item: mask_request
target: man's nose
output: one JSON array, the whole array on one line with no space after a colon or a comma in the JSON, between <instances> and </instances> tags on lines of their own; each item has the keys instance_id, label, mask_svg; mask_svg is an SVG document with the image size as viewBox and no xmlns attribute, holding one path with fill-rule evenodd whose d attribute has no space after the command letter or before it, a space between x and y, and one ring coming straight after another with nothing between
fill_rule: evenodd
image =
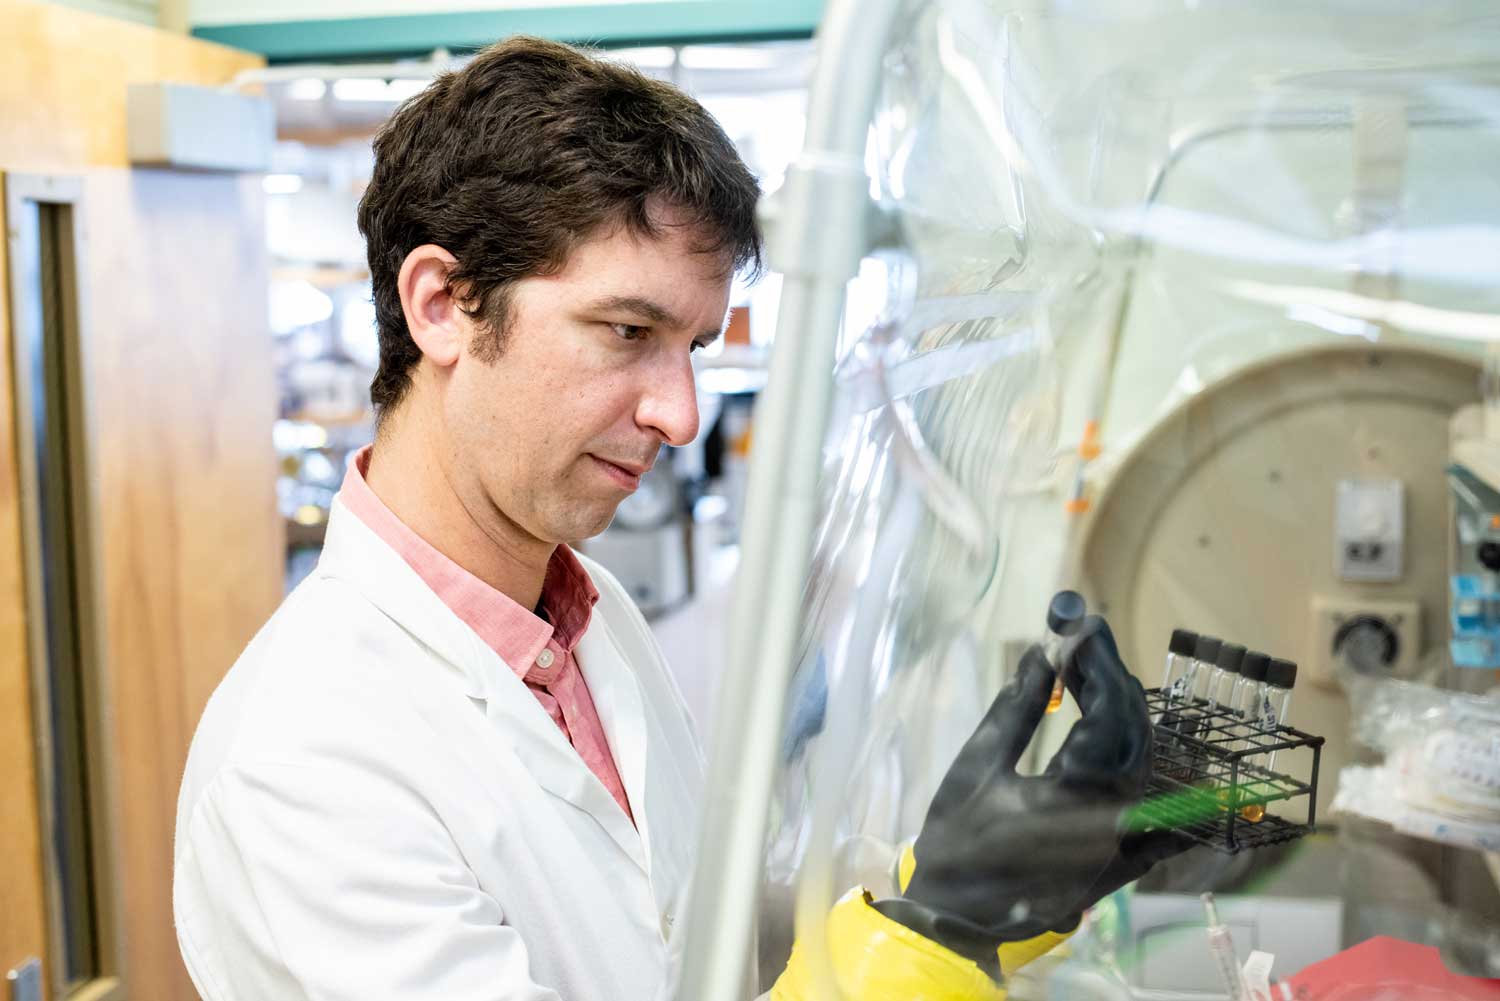
<instances>
[{"instance_id":1,"label":"man's nose","mask_svg":"<svg viewBox=\"0 0 1500 1001\"><path fill-rule=\"evenodd\" d=\"M678 446L686 445L696 437L699 427L699 418L694 371L689 356L684 355L678 359L664 360L663 364L653 367L637 409L637 423L643 427L656 432L667 445Z\"/></svg>"}]
</instances>

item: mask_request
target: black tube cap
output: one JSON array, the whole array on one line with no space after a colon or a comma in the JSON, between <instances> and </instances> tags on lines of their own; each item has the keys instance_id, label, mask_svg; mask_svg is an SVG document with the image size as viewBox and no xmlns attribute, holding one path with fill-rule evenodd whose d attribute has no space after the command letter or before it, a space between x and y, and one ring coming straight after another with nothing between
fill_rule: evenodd
<instances>
[{"instance_id":1,"label":"black tube cap","mask_svg":"<svg viewBox=\"0 0 1500 1001\"><path fill-rule=\"evenodd\" d=\"M1238 674L1247 652L1246 648L1240 644L1226 643L1222 645L1216 664L1219 668L1230 673Z\"/></svg>"},{"instance_id":2,"label":"black tube cap","mask_svg":"<svg viewBox=\"0 0 1500 1001\"><path fill-rule=\"evenodd\" d=\"M1222 648L1222 640L1211 636L1199 635L1193 653L1194 658L1202 662L1214 664L1217 660Z\"/></svg>"},{"instance_id":3,"label":"black tube cap","mask_svg":"<svg viewBox=\"0 0 1500 1001\"><path fill-rule=\"evenodd\" d=\"M1242 660L1240 674L1246 679L1253 682L1258 682L1266 679L1270 660L1269 656L1263 653L1251 651L1247 653Z\"/></svg>"},{"instance_id":4,"label":"black tube cap","mask_svg":"<svg viewBox=\"0 0 1500 1001\"><path fill-rule=\"evenodd\" d=\"M1047 614L1047 626L1050 631L1062 636L1071 636L1081 628L1086 614L1086 604L1084 599L1077 591L1065 590L1057 592L1051 600Z\"/></svg>"},{"instance_id":5,"label":"black tube cap","mask_svg":"<svg viewBox=\"0 0 1500 1001\"><path fill-rule=\"evenodd\" d=\"M1179 628L1173 630L1169 644L1169 650L1172 654L1189 657L1193 655L1198 639L1198 634L1190 630Z\"/></svg>"},{"instance_id":6,"label":"black tube cap","mask_svg":"<svg viewBox=\"0 0 1500 1001\"><path fill-rule=\"evenodd\" d=\"M1297 673L1297 664L1286 659L1274 659L1269 662L1266 677L1267 683L1277 687L1291 689L1294 685Z\"/></svg>"}]
</instances>

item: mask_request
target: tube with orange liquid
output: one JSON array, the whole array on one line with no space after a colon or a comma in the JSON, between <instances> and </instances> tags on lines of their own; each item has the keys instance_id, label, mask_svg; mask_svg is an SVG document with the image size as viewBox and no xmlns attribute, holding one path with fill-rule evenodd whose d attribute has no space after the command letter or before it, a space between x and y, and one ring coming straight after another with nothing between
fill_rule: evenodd
<instances>
[{"instance_id":1,"label":"tube with orange liquid","mask_svg":"<svg viewBox=\"0 0 1500 1001\"><path fill-rule=\"evenodd\" d=\"M1064 674L1064 642L1081 630L1086 613L1086 604L1084 599L1077 591L1065 590L1055 594L1050 602L1047 614L1047 632L1042 641L1043 654L1056 673L1053 689L1047 707L1047 713L1054 713L1061 705L1065 689Z\"/></svg>"}]
</instances>

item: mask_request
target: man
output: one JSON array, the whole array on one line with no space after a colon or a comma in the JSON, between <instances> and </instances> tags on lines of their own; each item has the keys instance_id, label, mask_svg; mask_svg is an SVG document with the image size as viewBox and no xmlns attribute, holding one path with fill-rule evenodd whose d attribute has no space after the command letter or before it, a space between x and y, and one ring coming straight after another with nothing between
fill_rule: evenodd
<instances>
[{"instance_id":1,"label":"man","mask_svg":"<svg viewBox=\"0 0 1500 1001\"><path fill-rule=\"evenodd\" d=\"M357 455L334 504L321 563L261 630L210 701L193 743L178 809L173 901L183 958L204 999L647 999L666 985L666 944L689 874L703 765L680 697L641 616L612 576L568 547L603 530L665 444L684 445L699 431L691 353L720 336L734 273L759 266L755 182L708 113L675 89L562 45L517 38L493 47L401 107L375 140L375 173L360 206L377 311L382 362L371 390L379 418L375 444ZM1143 786L1145 707L1100 623L1075 654L1074 688L1086 715L1046 778L1018 779L1013 766L1041 714L1053 672L1034 654L955 764L917 844L907 893L882 901L852 900L839 926L873 948L924 957L930 977L992 993L998 946L1070 929L1082 908L1149 862L1115 834L1114 816ZM1023 861L1026 844L1057 839L1037 818L1063 818L1072 856L1039 872ZM781 997L805 997L795 968L778 988Z\"/></svg>"}]
</instances>

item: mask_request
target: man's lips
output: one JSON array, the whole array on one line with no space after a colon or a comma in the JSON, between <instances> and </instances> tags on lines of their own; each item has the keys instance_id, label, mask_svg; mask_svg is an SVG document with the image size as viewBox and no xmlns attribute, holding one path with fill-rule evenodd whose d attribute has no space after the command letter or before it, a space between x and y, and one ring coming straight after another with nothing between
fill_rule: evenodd
<instances>
[{"instance_id":1,"label":"man's lips","mask_svg":"<svg viewBox=\"0 0 1500 1001\"><path fill-rule=\"evenodd\" d=\"M598 456L593 456L601 461L610 464L635 477L640 477L650 470L654 464L649 462L644 464L634 463L613 459L609 459Z\"/></svg>"},{"instance_id":2,"label":"man's lips","mask_svg":"<svg viewBox=\"0 0 1500 1001\"><path fill-rule=\"evenodd\" d=\"M606 459L590 454L590 458L594 459L601 468L619 487L628 491L634 491L639 485L641 476L650 470L651 464L630 463Z\"/></svg>"}]
</instances>

